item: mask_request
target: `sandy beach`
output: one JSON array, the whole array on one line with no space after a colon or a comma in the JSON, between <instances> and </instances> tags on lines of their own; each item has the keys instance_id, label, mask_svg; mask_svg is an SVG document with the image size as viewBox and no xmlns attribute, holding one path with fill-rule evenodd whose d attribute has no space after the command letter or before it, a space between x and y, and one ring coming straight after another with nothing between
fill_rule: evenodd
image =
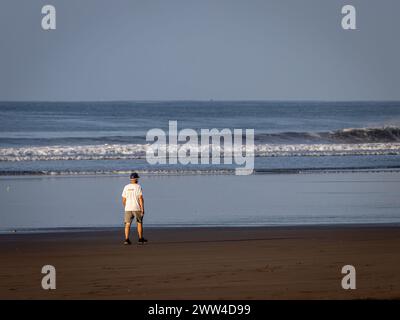
<instances>
[{"instance_id":1,"label":"sandy beach","mask_svg":"<svg viewBox=\"0 0 400 320\"><path fill-rule=\"evenodd\" d=\"M400 227L390 226L321 226L317 227L249 228L152 228L146 230L146 236L152 241L145 245L122 246L122 230L113 229L102 231L31 234L0 234L0 299L251 299L400 299ZM57 272L57 290L45 291L41 288L41 267L47 264L55 265ZM341 267L348 264L354 265L357 273L357 290L343 290L341 286Z\"/></svg>"},{"instance_id":2,"label":"sandy beach","mask_svg":"<svg viewBox=\"0 0 400 320\"><path fill-rule=\"evenodd\" d=\"M245 177L225 175L173 176L144 176L141 180L146 200L145 235L150 241L146 246L123 246L121 191L127 179L123 176L72 176L50 177L44 176L1 177L0 182L0 201L2 205L0 227L0 299L400 299L400 267L399 172L350 172L344 173L276 174L256 175ZM53 265L56 269L56 290L46 292L41 286L43 265ZM346 265L353 265L356 270L356 290L343 290L341 268ZM136 233L132 230L132 241Z\"/></svg>"}]
</instances>

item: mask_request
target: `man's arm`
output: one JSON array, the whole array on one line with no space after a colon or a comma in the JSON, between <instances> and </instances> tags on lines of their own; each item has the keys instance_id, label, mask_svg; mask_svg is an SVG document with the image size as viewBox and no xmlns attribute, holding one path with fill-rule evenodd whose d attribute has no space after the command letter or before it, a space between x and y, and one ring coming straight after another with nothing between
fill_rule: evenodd
<instances>
[{"instance_id":1,"label":"man's arm","mask_svg":"<svg viewBox=\"0 0 400 320\"><path fill-rule=\"evenodd\" d=\"M139 200L139 205L141 209L143 216L144 214L144 200L143 195L140 195Z\"/></svg>"},{"instance_id":2,"label":"man's arm","mask_svg":"<svg viewBox=\"0 0 400 320\"><path fill-rule=\"evenodd\" d=\"M122 203L124 208L125 208L126 202L126 198L124 197L122 197Z\"/></svg>"}]
</instances>

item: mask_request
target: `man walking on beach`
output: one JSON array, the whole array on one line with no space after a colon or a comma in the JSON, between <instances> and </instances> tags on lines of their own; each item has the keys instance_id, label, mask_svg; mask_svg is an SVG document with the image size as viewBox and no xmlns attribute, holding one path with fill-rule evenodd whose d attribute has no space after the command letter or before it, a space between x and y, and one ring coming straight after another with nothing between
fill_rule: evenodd
<instances>
[{"instance_id":1,"label":"man walking on beach","mask_svg":"<svg viewBox=\"0 0 400 320\"><path fill-rule=\"evenodd\" d=\"M130 175L130 184L126 185L123 190L122 195L122 203L124 207L125 213L124 219L125 225L125 240L124 245L130 245L131 241L129 240L129 236L131 224L134 218L136 219L138 236L139 237L138 244L143 244L148 241L143 238L143 227L144 205L144 201L141 187L138 183L139 175L135 172Z\"/></svg>"}]
</instances>

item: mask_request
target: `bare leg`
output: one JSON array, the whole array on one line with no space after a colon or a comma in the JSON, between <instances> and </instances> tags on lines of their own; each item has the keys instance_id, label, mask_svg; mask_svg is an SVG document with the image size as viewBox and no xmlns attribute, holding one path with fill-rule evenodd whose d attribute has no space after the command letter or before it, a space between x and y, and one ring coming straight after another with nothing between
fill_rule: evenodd
<instances>
[{"instance_id":1,"label":"bare leg","mask_svg":"<svg viewBox=\"0 0 400 320\"><path fill-rule=\"evenodd\" d=\"M125 239L129 239L130 228L131 224L129 223L125 223Z\"/></svg>"},{"instance_id":2,"label":"bare leg","mask_svg":"<svg viewBox=\"0 0 400 320\"><path fill-rule=\"evenodd\" d=\"M137 223L137 230L139 238L140 239L144 238L143 237L143 228L142 223Z\"/></svg>"}]
</instances>

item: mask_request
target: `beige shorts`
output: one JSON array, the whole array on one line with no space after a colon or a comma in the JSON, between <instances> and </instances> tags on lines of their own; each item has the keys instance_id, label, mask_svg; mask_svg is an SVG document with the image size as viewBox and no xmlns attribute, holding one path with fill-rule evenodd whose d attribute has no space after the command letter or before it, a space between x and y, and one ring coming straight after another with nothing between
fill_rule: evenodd
<instances>
[{"instance_id":1,"label":"beige shorts","mask_svg":"<svg viewBox=\"0 0 400 320\"><path fill-rule=\"evenodd\" d=\"M124 222L127 223L132 223L133 219L135 218L137 223L142 223L143 221L143 215L141 211L125 211Z\"/></svg>"}]
</instances>

